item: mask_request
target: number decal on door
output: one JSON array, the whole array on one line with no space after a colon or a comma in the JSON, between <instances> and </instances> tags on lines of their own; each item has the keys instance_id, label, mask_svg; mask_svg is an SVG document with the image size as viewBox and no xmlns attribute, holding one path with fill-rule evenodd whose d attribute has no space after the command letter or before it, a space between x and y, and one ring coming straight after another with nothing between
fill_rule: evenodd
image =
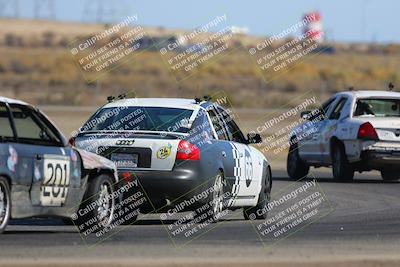
<instances>
[{"instance_id":1,"label":"number decal on door","mask_svg":"<svg viewBox=\"0 0 400 267\"><path fill-rule=\"evenodd\" d=\"M61 159L47 159L45 158L43 162L44 179L41 188L41 204L44 206L60 206L65 203L68 192L68 187L70 183L70 161Z\"/></svg>"}]
</instances>

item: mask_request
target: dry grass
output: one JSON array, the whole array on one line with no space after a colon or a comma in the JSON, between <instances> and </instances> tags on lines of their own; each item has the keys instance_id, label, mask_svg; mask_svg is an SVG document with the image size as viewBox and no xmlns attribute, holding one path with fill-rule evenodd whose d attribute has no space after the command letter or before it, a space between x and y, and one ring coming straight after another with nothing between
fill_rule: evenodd
<instances>
[{"instance_id":1,"label":"dry grass","mask_svg":"<svg viewBox=\"0 0 400 267\"><path fill-rule=\"evenodd\" d=\"M160 97L196 97L222 90L229 95L235 107L273 108L281 106L305 92L313 90L322 100L332 93L346 89L351 86L368 89L383 89L389 81L400 84L400 55L395 53L389 54L372 54L353 52L341 52L331 55L313 55L280 76L273 77L261 74L247 52L245 48L235 50L215 62L205 65L188 79L178 82L164 63L158 52L146 51L114 69L98 79L98 84L87 82L75 64L68 49L54 41L60 39L71 40L78 36L85 36L104 29L104 25L35 21L0 20L2 26L0 32L0 94L25 100L34 104L79 105L100 105L108 95L132 91L143 97L155 96ZM23 46L9 46L1 45L5 35L11 33L24 39ZM41 44L40 39L48 32L53 32L54 45L29 45L31 42ZM146 29L146 31L155 35L176 33L177 32L159 29ZM242 37L242 44L257 41L248 37Z\"/></svg>"}]
</instances>

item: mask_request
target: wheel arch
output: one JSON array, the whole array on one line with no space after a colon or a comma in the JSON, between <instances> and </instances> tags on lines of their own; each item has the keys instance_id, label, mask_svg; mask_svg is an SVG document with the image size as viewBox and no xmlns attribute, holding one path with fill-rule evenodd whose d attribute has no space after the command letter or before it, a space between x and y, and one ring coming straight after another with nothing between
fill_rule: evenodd
<instances>
[{"instance_id":1,"label":"wheel arch","mask_svg":"<svg viewBox=\"0 0 400 267\"><path fill-rule=\"evenodd\" d=\"M93 169L87 170L88 174L88 181L90 181L94 179L96 177L103 174L105 175L109 175L114 181L115 182L118 182L118 180L116 181L114 180L116 179L114 175L114 171L112 169L104 168L95 168Z\"/></svg>"},{"instance_id":2,"label":"wheel arch","mask_svg":"<svg viewBox=\"0 0 400 267\"><path fill-rule=\"evenodd\" d=\"M332 136L330 140L329 147L330 151L329 152L332 159L333 155L333 149L335 145L340 145L344 151L347 156L346 151L346 149L342 140L341 140L336 136Z\"/></svg>"}]
</instances>

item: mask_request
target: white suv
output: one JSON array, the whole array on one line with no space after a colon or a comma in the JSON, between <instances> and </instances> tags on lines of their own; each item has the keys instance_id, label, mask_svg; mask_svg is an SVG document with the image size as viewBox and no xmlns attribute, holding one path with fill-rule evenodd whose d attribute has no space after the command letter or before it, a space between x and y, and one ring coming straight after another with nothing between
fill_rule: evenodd
<instances>
[{"instance_id":1,"label":"white suv","mask_svg":"<svg viewBox=\"0 0 400 267\"><path fill-rule=\"evenodd\" d=\"M290 145L287 162L287 170L290 177L296 180L308 174L309 166L320 167L332 167L334 178L341 181L348 181L353 179L355 170L360 172L374 170L379 170L383 179L389 181L400 179L400 93L385 91L349 91L336 94L323 104L321 108L313 111L308 111L301 113L305 121L291 132Z\"/></svg>"}]
</instances>

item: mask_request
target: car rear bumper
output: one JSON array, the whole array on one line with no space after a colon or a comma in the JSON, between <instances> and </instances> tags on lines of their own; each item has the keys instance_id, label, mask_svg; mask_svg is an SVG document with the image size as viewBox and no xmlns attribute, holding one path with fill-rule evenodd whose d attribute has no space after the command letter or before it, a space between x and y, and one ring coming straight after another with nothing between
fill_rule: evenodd
<instances>
[{"instance_id":1,"label":"car rear bumper","mask_svg":"<svg viewBox=\"0 0 400 267\"><path fill-rule=\"evenodd\" d=\"M202 193L210 188L213 184L213 178L215 178L216 173L209 169L202 169L199 161L189 161L174 165L176 166L170 171L146 170L137 170L119 169L118 171L121 182L123 179L124 173L130 172L133 179L137 179L140 188L150 200L153 205L157 208L166 205L168 200L171 202L176 202L190 199ZM208 199L200 198L197 204L202 205Z\"/></svg>"},{"instance_id":2,"label":"car rear bumper","mask_svg":"<svg viewBox=\"0 0 400 267\"><path fill-rule=\"evenodd\" d=\"M385 167L391 168L398 167L400 170L400 151L398 150L366 150L361 153L361 157L362 161L372 168L377 169L381 169Z\"/></svg>"}]
</instances>

